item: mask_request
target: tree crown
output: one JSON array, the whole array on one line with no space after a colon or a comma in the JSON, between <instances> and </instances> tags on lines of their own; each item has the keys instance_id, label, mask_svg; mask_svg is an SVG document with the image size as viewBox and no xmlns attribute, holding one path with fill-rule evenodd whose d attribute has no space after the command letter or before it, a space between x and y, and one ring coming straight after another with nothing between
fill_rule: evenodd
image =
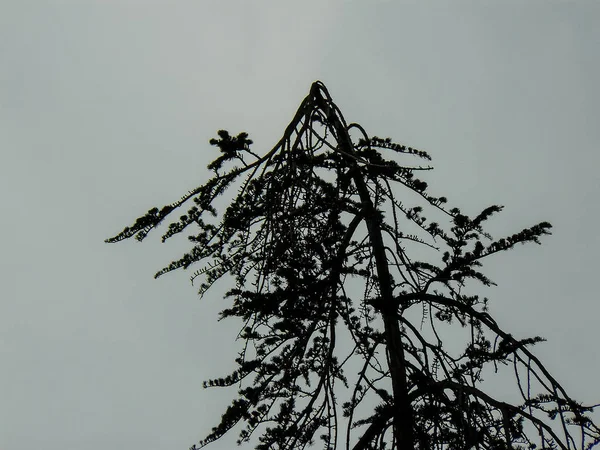
<instances>
[{"instance_id":1,"label":"tree crown","mask_svg":"<svg viewBox=\"0 0 600 450\"><path fill-rule=\"evenodd\" d=\"M192 190L175 203L150 210L107 242L116 242L133 237L141 241L177 209L189 205L187 212L168 225L162 241L196 227L188 237L193 249L158 272L156 277L177 269L203 264L190 278L199 281L202 296L220 279L229 279L228 305L220 314L220 318L237 318L243 322L238 336L245 344L235 360L239 368L229 375L204 382L205 387L239 385L238 395L218 424L194 449L215 441L240 422L239 443L259 434L256 449L305 449L318 437L326 448L380 449L391 448L447 449L590 448L600 440L600 431L588 415L594 408L574 401L528 348L543 338L516 339L497 324L487 310L488 299L465 293L470 280L489 286L494 283L481 271L483 258L550 234L551 225L545 221L495 241L484 229L485 222L503 208L493 204L472 218L448 204L447 198L429 195L427 183L416 176L432 167L401 162L406 156L429 162L428 153L378 137L369 137L360 124L347 123L322 82L315 82L278 143L262 157L252 151L247 132L233 136L223 129L210 142L221 154L207 166L214 173L206 183ZM520 399L515 404L497 398L482 387L484 372L510 365ZM451 324L465 331L466 341L458 352L442 337ZM221 214L216 209L216 199L238 183L238 192ZM423 215L425 210L441 218L434 222ZM397 190L406 194L400 202ZM546 420L558 418L558 426Z\"/></svg>"}]
</instances>

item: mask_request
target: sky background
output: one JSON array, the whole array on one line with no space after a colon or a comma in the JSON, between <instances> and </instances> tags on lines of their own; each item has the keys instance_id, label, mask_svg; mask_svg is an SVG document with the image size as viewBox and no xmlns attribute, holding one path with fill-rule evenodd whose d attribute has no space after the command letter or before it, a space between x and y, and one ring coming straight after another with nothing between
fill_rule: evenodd
<instances>
[{"instance_id":1,"label":"sky background","mask_svg":"<svg viewBox=\"0 0 600 450\"><path fill-rule=\"evenodd\" d=\"M151 207L166 205L207 178L206 166L216 155L208 143L218 129L249 132L255 153L267 152L278 139L315 79L323 80L348 121L361 123L369 133L429 151L436 169L427 175L431 194L444 195L469 215L493 203L507 206L489 225L497 238L545 220L554 224L553 236L545 237L542 246L527 245L488 260L486 273L500 285L488 291L473 285L473 292L488 295L497 321L516 336L542 335L549 339L535 350L571 394L585 403L600 403L598 343L599 194L600 81L600 3L591 1L468 2L336 1L174 1L0 0L0 237L0 450L129 449L186 449L206 435L235 393L201 389L201 381L232 369L236 323L216 323L216 315L223 305L218 292L199 300L184 271L153 280L154 273L189 247L183 239L160 245L159 234L150 235L143 245L133 241L110 245L102 243ZM230 448L233 437L211 448Z\"/></svg>"}]
</instances>

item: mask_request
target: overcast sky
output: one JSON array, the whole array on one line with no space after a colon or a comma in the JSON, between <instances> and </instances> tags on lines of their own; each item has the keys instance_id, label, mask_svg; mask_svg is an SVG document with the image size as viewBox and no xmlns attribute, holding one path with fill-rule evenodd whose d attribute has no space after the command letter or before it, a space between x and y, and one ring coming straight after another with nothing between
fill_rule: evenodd
<instances>
[{"instance_id":1,"label":"overcast sky","mask_svg":"<svg viewBox=\"0 0 600 450\"><path fill-rule=\"evenodd\" d=\"M526 245L488 261L486 273L500 285L486 291L474 285L474 292L489 296L497 321L516 336L542 335L549 339L535 349L566 388L585 403L600 402L598 343L599 194L600 81L600 3L567 1L428 2L430 7L402 1L284 1L0 0L0 210L0 450L187 449L213 427L234 392L202 390L201 381L231 369L237 324L214 322L223 304L217 294L199 300L184 271L153 280L153 274L188 247L184 240L161 245L156 233L142 245L134 241L113 245L102 243L148 209L171 202L206 179L205 167L215 154L208 142L218 129L249 132L259 154L273 147L315 79L322 80L349 122L360 122L368 132L429 151L436 169L426 177L432 194L444 195L470 215L493 203L507 207L490 225L498 238L547 219L554 225L553 236L545 237L542 246ZM212 448L230 448L232 438Z\"/></svg>"}]
</instances>

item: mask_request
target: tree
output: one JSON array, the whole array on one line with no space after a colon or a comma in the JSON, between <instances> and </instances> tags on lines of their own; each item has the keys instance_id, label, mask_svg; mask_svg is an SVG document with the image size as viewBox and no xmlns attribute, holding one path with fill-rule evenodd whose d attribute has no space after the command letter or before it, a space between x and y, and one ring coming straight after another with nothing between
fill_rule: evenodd
<instances>
[{"instance_id":1,"label":"tree","mask_svg":"<svg viewBox=\"0 0 600 450\"><path fill-rule=\"evenodd\" d=\"M426 183L414 175L430 166L409 166L396 160L408 156L429 161L428 153L369 135L358 123L347 124L322 82L315 82L278 143L262 157L250 149L252 142L245 131L234 136L221 129L211 142L221 153L208 167L214 175L203 185L192 190L175 203L149 211L107 242L116 242L133 237L141 241L177 209L189 204L188 212L170 224L162 238L163 242L195 225L197 230L188 236L194 248L158 272L155 277L198 263L204 264L191 278L201 280L200 295L204 295L220 278L229 283L228 304L219 318L237 317L243 322L238 337L245 345L235 360L239 368L225 377L206 381L204 387L240 385L238 394L211 433L191 449L199 449L218 439L239 423L239 444L258 434L257 449L304 449L320 437L326 449L445 449L589 448L600 441L600 430L588 415L596 408L574 401L529 349L540 337L517 339L503 329L487 312L488 299L463 292L471 280L489 286L494 283L480 271L483 259L521 243L536 242L552 228L546 221L496 241L483 228L484 222L503 208L494 204L472 218L447 205L446 198L429 195ZM482 374L510 367L520 399L511 403L487 391ZM456 351L443 334L455 329L464 331L465 345ZM218 195L239 188L221 215L215 207ZM424 207L447 223L445 227L423 216ZM403 189L402 202L395 190Z\"/></svg>"}]
</instances>

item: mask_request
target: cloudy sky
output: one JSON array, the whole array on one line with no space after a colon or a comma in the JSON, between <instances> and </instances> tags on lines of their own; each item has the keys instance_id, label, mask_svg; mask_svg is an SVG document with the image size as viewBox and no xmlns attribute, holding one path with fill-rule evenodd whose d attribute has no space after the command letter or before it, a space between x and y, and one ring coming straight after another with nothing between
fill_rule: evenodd
<instances>
[{"instance_id":1,"label":"cloudy sky","mask_svg":"<svg viewBox=\"0 0 600 450\"><path fill-rule=\"evenodd\" d=\"M232 367L236 324L214 322L222 304L217 294L199 300L184 271L153 281L152 274L188 247L182 240L161 245L156 234L142 244L133 241L111 246L103 242L149 208L169 203L206 179L205 167L214 154L207 142L219 128L250 133L256 153L272 148L314 80L323 80L348 121L360 122L371 135L386 136L431 153L436 170L427 177L432 194L445 195L470 215L493 203L507 207L490 225L498 238L547 219L555 228L542 246L523 246L489 261L486 273L500 285L486 292L498 321L517 336L542 335L549 339L536 350L572 394L586 403L599 402L598 301L599 208L600 76L600 3L592 1L428 2L429 7L401 1L284 1L0 0L0 188L2 215L0 229L0 450L129 449L187 449L211 429L233 392L202 390L200 381L222 374ZM230 449L231 439L212 447Z\"/></svg>"}]
</instances>

